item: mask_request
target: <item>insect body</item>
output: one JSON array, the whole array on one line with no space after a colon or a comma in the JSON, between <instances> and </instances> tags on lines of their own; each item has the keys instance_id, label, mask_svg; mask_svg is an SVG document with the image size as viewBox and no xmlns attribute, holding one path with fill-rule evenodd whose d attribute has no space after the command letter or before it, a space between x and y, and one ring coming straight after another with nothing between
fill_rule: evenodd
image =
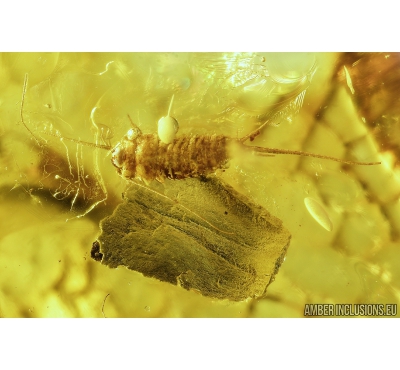
<instances>
[{"instance_id":1,"label":"insect body","mask_svg":"<svg viewBox=\"0 0 400 370\"><path fill-rule=\"evenodd\" d=\"M226 168L229 157L228 145L231 139L223 135L202 136L196 135L191 136L183 135L175 139L172 143L168 144L163 143L156 134L142 134L138 128L134 129L130 129L118 145L112 151L112 162L121 176L127 179L140 179L146 182L154 180L162 181L167 178L170 179L182 179L192 177L206 176L214 172L218 169Z\"/></svg>"},{"instance_id":2,"label":"insect body","mask_svg":"<svg viewBox=\"0 0 400 370\"><path fill-rule=\"evenodd\" d=\"M382 162L365 162L347 161L332 157L299 151L251 146L245 144L246 140L253 141L268 121L263 124L255 131L239 139L235 139L222 135L183 135L179 137L174 137L178 128L177 121L170 114L173 101L172 97L167 116L160 119L159 124L161 132L165 129L167 133L166 138L161 134L143 134L139 128L132 123L133 127L114 148L108 145L99 145L69 138L62 138L75 142L108 150L112 152L112 164L116 167L119 174L123 177L130 180L138 179L148 183L154 180L162 182L166 179L182 179L206 176L226 167L233 152L231 148L246 150L270 155L281 154L299 155L331 160L352 165L376 165ZM39 141L24 122L22 111L27 85L27 74L25 76L21 105L21 120L23 124L40 145Z\"/></svg>"},{"instance_id":3,"label":"insect body","mask_svg":"<svg viewBox=\"0 0 400 370\"><path fill-rule=\"evenodd\" d=\"M260 153L275 154L287 154L316 157L353 165L375 165L381 162L361 162L347 161L331 157L304 152L251 146L244 144L247 139L252 137L253 133L240 139L235 139L222 135L183 135L174 139L171 143L167 144L160 140L157 134L143 134L138 127L133 127L112 150L112 162L121 176L127 179L140 179L147 183L156 180L162 182L166 179L180 179L206 176L213 173L217 170L226 168L229 160L234 152L232 149L252 151Z\"/></svg>"}]
</instances>

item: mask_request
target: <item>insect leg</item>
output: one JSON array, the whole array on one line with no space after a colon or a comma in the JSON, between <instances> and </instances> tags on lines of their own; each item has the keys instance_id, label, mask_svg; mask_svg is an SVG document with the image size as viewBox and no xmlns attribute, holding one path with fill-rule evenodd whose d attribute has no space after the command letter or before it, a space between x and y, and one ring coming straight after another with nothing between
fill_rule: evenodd
<instances>
[{"instance_id":1,"label":"insect leg","mask_svg":"<svg viewBox=\"0 0 400 370\"><path fill-rule=\"evenodd\" d=\"M243 143L247 140L253 141L261 132L261 131L266 125L270 123L270 120L268 120L265 122L258 128L249 134L243 137L238 140L239 142Z\"/></svg>"}]
</instances>

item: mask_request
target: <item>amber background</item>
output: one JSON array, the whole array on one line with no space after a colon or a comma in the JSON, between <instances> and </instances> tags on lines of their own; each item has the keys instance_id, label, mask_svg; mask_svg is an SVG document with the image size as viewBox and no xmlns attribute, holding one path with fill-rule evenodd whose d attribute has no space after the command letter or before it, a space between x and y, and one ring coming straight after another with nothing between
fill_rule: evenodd
<instances>
[{"instance_id":1,"label":"amber background","mask_svg":"<svg viewBox=\"0 0 400 370\"><path fill-rule=\"evenodd\" d=\"M398 119L396 92L400 56L391 53L372 55L348 54L209 54L135 53L131 54L55 53L12 54L0 56L0 297L0 317L103 317L103 313L108 317L303 317L304 303L399 303L400 230L399 179L396 154ZM241 302L215 301L172 285L144 277L123 267L112 270L90 259L90 248L99 233L99 220L112 212L126 186L125 181L117 176L105 151L78 145L43 133L50 130L54 134L89 142L101 140L89 117L95 106L94 120L103 131L103 137L114 145L129 128L128 114L146 132L155 132L157 120L166 114L172 94L176 94L173 112L180 125L180 133L222 133L234 137L242 137L270 116L274 124L266 128L256 140L255 145L307 151L344 158L369 161L382 160L382 165L375 167L344 166L334 162L293 156L259 157L250 156L234 158L228 171L220 175L238 190L266 208L282 220L293 236L285 262L264 299ZM328 232L316 223L304 206L304 198L309 196L320 200L333 223L333 232ZM109 197L83 218L75 218L104 196L96 174L100 174ZM21 124L20 107L25 73L29 76L24 109L24 119L31 132ZM344 64L352 78L354 94L344 74ZM306 90L304 104L295 103L298 95ZM58 201L52 195L63 190L66 198ZM392 88L382 89L382 80ZM39 139L41 146L37 145L32 134ZM369 68L360 69L367 60ZM389 96L394 104L386 105Z\"/></svg>"}]
</instances>

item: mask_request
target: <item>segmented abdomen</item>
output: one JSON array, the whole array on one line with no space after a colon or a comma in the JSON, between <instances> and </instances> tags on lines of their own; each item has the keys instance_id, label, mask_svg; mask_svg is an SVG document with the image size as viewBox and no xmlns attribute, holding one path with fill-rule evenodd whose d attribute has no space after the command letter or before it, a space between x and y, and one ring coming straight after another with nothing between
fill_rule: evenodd
<instances>
[{"instance_id":1,"label":"segmented abdomen","mask_svg":"<svg viewBox=\"0 0 400 370\"><path fill-rule=\"evenodd\" d=\"M155 179L162 180L166 178L177 179L182 179L190 177L194 177L205 176L214 172L218 169L226 167L228 159L227 145L229 140L226 136L221 135L205 136L182 136L178 137L170 144L165 144L160 141L156 135L142 135L137 139L136 156L136 172L135 177L150 181Z\"/></svg>"}]
</instances>

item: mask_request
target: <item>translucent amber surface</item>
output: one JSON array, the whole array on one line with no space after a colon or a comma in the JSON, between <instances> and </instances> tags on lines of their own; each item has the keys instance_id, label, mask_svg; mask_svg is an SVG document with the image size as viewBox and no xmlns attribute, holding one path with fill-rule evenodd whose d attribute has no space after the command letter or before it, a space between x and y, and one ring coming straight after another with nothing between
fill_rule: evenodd
<instances>
[{"instance_id":1,"label":"translucent amber surface","mask_svg":"<svg viewBox=\"0 0 400 370\"><path fill-rule=\"evenodd\" d=\"M362 54L162 53L7 53L0 56L0 317L303 317L306 303L398 303L400 295L400 181L398 167L398 112L395 97L399 71L399 56L395 54ZM174 101L171 114L179 123L178 134L223 134L233 138L243 137L270 120L250 145L306 151L356 161L383 161L380 166L352 166L315 158L285 155L268 156L232 154L229 169L215 173L241 194L279 218L292 236L286 258L264 298L237 302L214 299L121 267L112 270L89 257L92 244L100 234L99 223L122 202L122 194L130 184L119 176L112 165L109 151L86 143L114 146L131 127L130 119L145 133L156 133L158 120L166 115L173 95ZM332 231L325 229L311 216L304 203L305 198L317 199L332 224ZM20 105L26 76L27 81L22 118Z\"/></svg>"}]
</instances>

